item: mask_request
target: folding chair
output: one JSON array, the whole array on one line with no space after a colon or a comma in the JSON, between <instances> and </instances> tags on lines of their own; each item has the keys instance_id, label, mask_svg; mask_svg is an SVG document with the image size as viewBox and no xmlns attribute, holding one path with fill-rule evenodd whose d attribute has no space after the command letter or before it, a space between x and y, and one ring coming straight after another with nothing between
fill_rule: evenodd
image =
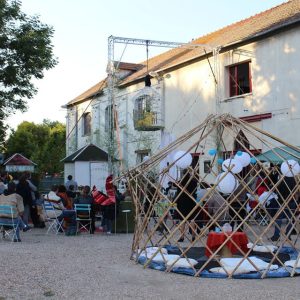
<instances>
[{"instance_id":1,"label":"folding chair","mask_svg":"<svg viewBox=\"0 0 300 300\"><path fill-rule=\"evenodd\" d=\"M45 201L43 205L44 212L45 216L45 222L49 223L48 224L48 228L46 234L47 234L51 231L56 234L57 234L60 232L64 232L64 230L62 226L62 222L59 221L56 214L56 211L52 203L50 202Z\"/></svg>"},{"instance_id":2,"label":"folding chair","mask_svg":"<svg viewBox=\"0 0 300 300\"><path fill-rule=\"evenodd\" d=\"M13 217L17 214L17 209L14 207L10 205L0 205L0 229L2 239L4 239L7 237L11 237L11 241L13 242L17 237L17 228L18 230L19 224L18 219ZM1 217L2 216L10 216L9 218L5 218Z\"/></svg>"},{"instance_id":3,"label":"folding chair","mask_svg":"<svg viewBox=\"0 0 300 300\"><path fill-rule=\"evenodd\" d=\"M82 230L82 229L88 232L91 232L92 221L91 214L91 204L74 204L74 210L75 208L77 227L76 234Z\"/></svg>"}]
</instances>

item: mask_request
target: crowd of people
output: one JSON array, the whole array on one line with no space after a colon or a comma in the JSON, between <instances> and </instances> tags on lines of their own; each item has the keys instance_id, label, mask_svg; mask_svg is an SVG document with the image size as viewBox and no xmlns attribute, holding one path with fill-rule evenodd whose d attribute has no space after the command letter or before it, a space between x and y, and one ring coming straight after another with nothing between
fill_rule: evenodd
<instances>
[{"instance_id":1,"label":"crowd of people","mask_svg":"<svg viewBox=\"0 0 300 300\"><path fill-rule=\"evenodd\" d=\"M91 204L91 210L90 215L91 219L91 225L89 230L90 234L94 234L96 217L101 217L103 231L111 235L113 221L118 212L118 205L120 201L124 200L125 196L119 193L115 186L115 197L116 203L104 206L95 203L93 195L90 186L79 186L70 174L64 185L53 185L49 193L44 195L40 195L37 188L33 183L29 172L25 172L15 181L11 176L7 174L3 174L0 179L0 205L8 205L12 207L14 212L13 218L8 212L0 214L0 224L9 226L14 225L16 229L14 238L14 242L21 242L20 234L20 230L27 231L33 228L44 228L46 225L47 218L57 218L58 222L57 226L59 231L63 231L68 235L72 235L77 233L75 204ZM53 208L51 211L44 211L43 206L44 202L50 203Z\"/></svg>"},{"instance_id":2,"label":"crowd of people","mask_svg":"<svg viewBox=\"0 0 300 300\"><path fill-rule=\"evenodd\" d=\"M263 214L266 219L274 219L274 231L273 236L269 239L276 241L280 239L282 220L287 218L288 222L284 232L286 237L291 240L291 235L295 233L295 216L300 209L299 202L299 188L294 177L283 176L280 172L280 167L271 164L270 169L253 168L251 172L245 172L245 174L239 174L240 181L236 189L231 194L223 194L214 187L202 181L190 170L184 170L181 179L175 182L170 181L167 188L163 189L164 194L168 197L160 199L158 196L154 203L153 216L163 215L167 218L172 218L174 223L179 224L180 235L178 242L184 242L187 223L193 240L201 227L207 227L211 230L216 230L228 223L234 231L244 231L244 219L248 218L248 214L254 209L253 216L261 217ZM149 182L145 189L143 210L146 216L152 204L150 199L157 195L154 182ZM156 213L157 209L164 201L165 212L169 204L173 207L170 210L173 214ZM160 225L157 230L161 231L163 227ZM260 214L256 213L260 210ZM198 202L202 203L200 206Z\"/></svg>"}]
</instances>

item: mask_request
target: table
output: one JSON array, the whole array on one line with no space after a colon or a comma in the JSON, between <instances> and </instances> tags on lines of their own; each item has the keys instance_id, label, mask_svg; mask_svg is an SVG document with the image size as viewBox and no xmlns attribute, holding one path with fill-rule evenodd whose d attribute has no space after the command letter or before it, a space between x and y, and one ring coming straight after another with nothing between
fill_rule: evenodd
<instances>
[{"instance_id":1,"label":"table","mask_svg":"<svg viewBox=\"0 0 300 300\"><path fill-rule=\"evenodd\" d=\"M225 241L228 237L228 234L230 237L223 247L220 250L220 252L221 256L226 257L224 256L229 257L236 253L240 251L239 248L244 252L248 251L247 245L248 243L248 239L247 235L243 232L233 232L225 234L226 233L220 232L221 233L214 232L210 232L208 235L205 254L208 257L210 257L212 252L214 253ZM210 248L211 252L209 250Z\"/></svg>"}]
</instances>

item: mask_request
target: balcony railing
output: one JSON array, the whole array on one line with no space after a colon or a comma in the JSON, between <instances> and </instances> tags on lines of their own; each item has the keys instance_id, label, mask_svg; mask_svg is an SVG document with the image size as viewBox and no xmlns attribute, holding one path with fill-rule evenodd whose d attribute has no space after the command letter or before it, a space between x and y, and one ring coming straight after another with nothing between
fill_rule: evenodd
<instances>
[{"instance_id":1,"label":"balcony railing","mask_svg":"<svg viewBox=\"0 0 300 300\"><path fill-rule=\"evenodd\" d=\"M162 129L164 126L163 121L161 117L161 113L150 111L148 111L134 110L133 114L134 118L134 127L136 130L143 131L154 131Z\"/></svg>"}]
</instances>

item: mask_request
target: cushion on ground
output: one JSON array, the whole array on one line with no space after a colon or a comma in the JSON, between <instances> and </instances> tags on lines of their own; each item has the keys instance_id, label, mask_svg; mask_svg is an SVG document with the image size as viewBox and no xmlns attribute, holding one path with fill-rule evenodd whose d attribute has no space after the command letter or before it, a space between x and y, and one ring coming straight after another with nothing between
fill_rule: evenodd
<instances>
[{"instance_id":1,"label":"cushion on ground","mask_svg":"<svg viewBox=\"0 0 300 300\"><path fill-rule=\"evenodd\" d=\"M294 268L296 264L296 268L300 268L300 260L299 258L298 263L297 260L290 260L285 262L284 265L287 266ZM295 263L297 262L297 264Z\"/></svg>"},{"instance_id":2,"label":"cushion on ground","mask_svg":"<svg viewBox=\"0 0 300 300\"><path fill-rule=\"evenodd\" d=\"M276 251L279 248L273 245L256 245L253 247L253 244L254 243L248 243L247 245L248 249L252 248L252 247L254 248L251 250L258 252L266 253L270 252L272 253Z\"/></svg>"},{"instance_id":3,"label":"cushion on ground","mask_svg":"<svg viewBox=\"0 0 300 300\"><path fill-rule=\"evenodd\" d=\"M179 255L169 254L171 255L165 254L161 254L160 253L156 254L153 258L152 261L159 262L168 262L169 260L173 260L179 258Z\"/></svg>"},{"instance_id":4,"label":"cushion on ground","mask_svg":"<svg viewBox=\"0 0 300 300\"><path fill-rule=\"evenodd\" d=\"M270 269L268 270L273 270L278 269L278 265L273 265L269 266L269 264L262 260L256 257L252 256L247 258L249 259L242 260L245 258L224 258L220 260L220 263L223 268L235 268L240 263L239 268L240 268L244 270L248 270L248 272L260 270L264 270L268 268ZM250 259L251 261L253 263L250 263ZM255 264L256 268L254 266Z\"/></svg>"},{"instance_id":5,"label":"cushion on ground","mask_svg":"<svg viewBox=\"0 0 300 300\"><path fill-rule=\"evenodd\" d=\"M155 247L148 247L144 250L148 253L146 254L153 254L157 252L158 249L158 253L167 254L168 254L168 253L167 249L163 248Z\"/></svg>"},{"instance_id":6,"label":"cushion on ground","mask_svg":"<svg viewBox=\"0 0 300 300\"><path fill-rule=\"evenodd\" d=\"M235 268L233 267L223 267L225 268L219 267L214 267L216 268L211 268L209 271L213 273L217 273L229 275L233 274L237 275L238 274L242 274L249 273L249 270L246 268L240 267L238 268L234 271ZM225 270L226 268L226 272Z\"/></svg>"},{"instance_id":7,"label":"cushion on ground","mask_svg":"<svg viewBox=\"0 0 300 300\"><path fill-rule=\"evenodd\" d=\"M177 258L174 258L167 261L167 265L168 267L172 266L172 268L178 267L187 268L191 268L198 263L195 259L187 258L181 258L177 260ZM176 263L173 265L174 261Z\"/></svg>"}]
</instances>

